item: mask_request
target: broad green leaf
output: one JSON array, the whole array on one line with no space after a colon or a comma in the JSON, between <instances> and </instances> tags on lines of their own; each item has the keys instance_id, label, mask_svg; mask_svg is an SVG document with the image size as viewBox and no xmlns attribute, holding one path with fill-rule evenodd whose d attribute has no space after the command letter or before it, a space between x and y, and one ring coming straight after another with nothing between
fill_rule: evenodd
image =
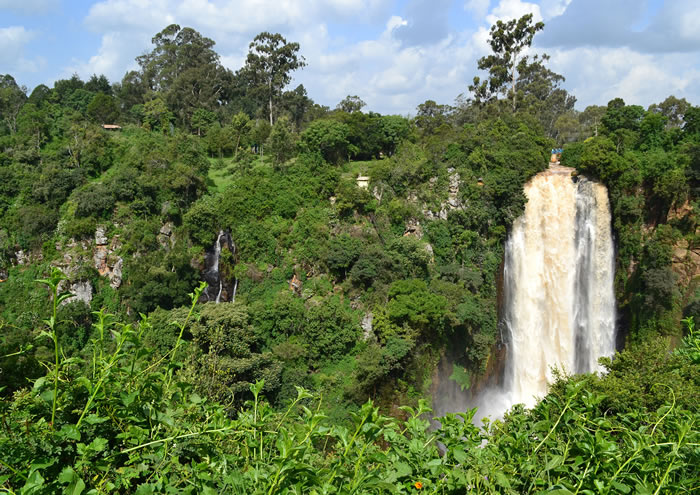
<instances>
[{"instance_id":1,"label":"broad green leaf","mask_svg":"<svg viewBox=\"0 0 700 495\"><path fill-rule=\"evenodd\" d=\"M463 449L459 448L452 450L452 453L455 459L458 463L463 464L466 460L468 456L467 455Z\"/></svg>"},{"instance_id":2,"label":"broad green leaf","mask_svg":"<svg viewBox=\"0 0 700 495\"><path fill-rule=\"evenodd\" d=\"M631 487L623 483L618 482L616 481L612 481L611 485L621 492L625 494L630 493L631 489Z\"/></svg>"},{"instance_id":3,"label":"broad green leaf","mask_svg":"<svg viewBox=\"0 0 700 495\"><path fill-rule=\"evenodd\" d=\"M397 462L394 467L395 467L397 474L398 477L406 477L411 475L413 471L411 467L407 464L402 462Z\"/></svg>"},{"instance_id":4,"label":"broad green leaf","mask_svg":"<svg viewBox=\"0 0 700 495\"><path fill-rule=\"evenodd\" d=\"M88 445L88 449L92 450L96 452L100 452L104 450L108 444L108 440L104 438L100 437L97 438L96 438Z\"/></svg>"},{"instance_id":5,"label":"broad green leaf","mask_svg":"<svg viewBox=\"0 0 700 495\"><path fill-rule=\"evenodd\" d=\"M75 425L69 424L65 424L57 434L60 438L74 440L79 441L81 437L80 433Z\"/></svg>"}]
</instances>

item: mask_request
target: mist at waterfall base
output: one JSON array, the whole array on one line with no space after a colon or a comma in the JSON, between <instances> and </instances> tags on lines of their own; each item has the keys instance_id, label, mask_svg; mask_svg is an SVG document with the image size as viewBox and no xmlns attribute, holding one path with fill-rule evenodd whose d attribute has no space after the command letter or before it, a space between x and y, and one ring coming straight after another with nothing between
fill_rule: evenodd
<instances>
[{"instance_id":1,"label":"mist at waterfall base","mask_svg":"<svg viewBox=\"0 0 700 495\"><path fill-rule=\"evenodd\" d=\"M497 372L473 390L462 391L456 382L446 379L452 363L447 363L439 373L440 379L434 398L434 408L437 415L478 407L475 422L480 423L483 417L499 418L514 404L522 403L530 408L543 396L554 379L552 367L571 374L601 371L597 362L600 356L613 356L615 345L614 252L608 196L605 186L584 178L572 177L573 169L554 166L533 178L524 188L528 200L524 214L515 221L506 244L501 323L505 361Z\"/></svg>"}]
</instances>

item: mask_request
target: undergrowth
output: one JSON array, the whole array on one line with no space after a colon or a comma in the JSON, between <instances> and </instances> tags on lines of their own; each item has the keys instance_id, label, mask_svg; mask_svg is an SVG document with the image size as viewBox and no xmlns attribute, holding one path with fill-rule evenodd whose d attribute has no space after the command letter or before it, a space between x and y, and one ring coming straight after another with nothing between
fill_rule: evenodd
<instances>
[{"instance_id":1,"label":"undergrowth","mask_svg":"<svg viewBox=\"0 0 700 495\"><path fill-rule=\"evenodd\" d=\"M489 493L614 494L620 493L665 494L697 493L700 488L696 470L700 462L698 410L669 385L655 384L667 390L667 400L655 410L638 407L609 412L606 395L596 383L607 379L591 375L562 379L532 411L516 407L503 419L480 428L471 424L476 410L440 417L441 428L431 429L430 409L423 399L416 408L402 407L397 417L383 416L371 401L358 408L347 425L330 420L326 413L333 405L297 386L296 397L281 409L273 409L262 395L263 381L249 385L254 398L238 411L202 398L178 373L183 364L181 336L200 308L196 303L205 285L192 292L189 313L177 325L179 337L165 355L152 353L141 340L150 323L144 316L138 325L123 324L104 311L97 312L94 336L85 360L64 357L52 313L40 338L53 340L55 352L44 376L0 403L0 492L15 494L189 493L304 494L432 493L437 494ZM700 340L691 319L685 321L690 333L673 355L675 366L695 369L691 390L677 388L685 394L697 394ZM43 283L50 287L53 308L62 300L57 288L62 276L56 269Z\"/></svg>"}]
</instances>

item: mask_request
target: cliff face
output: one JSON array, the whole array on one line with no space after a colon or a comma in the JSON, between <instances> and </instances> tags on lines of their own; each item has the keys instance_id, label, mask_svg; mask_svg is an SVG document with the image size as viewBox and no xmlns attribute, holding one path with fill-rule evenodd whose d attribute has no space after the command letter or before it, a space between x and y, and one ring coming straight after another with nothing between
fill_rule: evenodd
<instances>
[{"instance_id":1,"label":"cliff face","mask_svg":"<svg viewBox=\"0 0 700 495\"><path fill-rule=\"evenodd\" d=\"M621 266L621 254L618 258L618 268L620 272L617 282L617 298L621 308L617 347L621 348L631 339L635 339L648 331L670 335L679 335L682 330L679 322L683 317L693 315L697 321L700 317L700 305L698 294L700 283L700 233L697 214L689 200L685 200L662 214L650 215L638 228L638 257L628 257L625 266Z\"/></svg>"}]
</instances>

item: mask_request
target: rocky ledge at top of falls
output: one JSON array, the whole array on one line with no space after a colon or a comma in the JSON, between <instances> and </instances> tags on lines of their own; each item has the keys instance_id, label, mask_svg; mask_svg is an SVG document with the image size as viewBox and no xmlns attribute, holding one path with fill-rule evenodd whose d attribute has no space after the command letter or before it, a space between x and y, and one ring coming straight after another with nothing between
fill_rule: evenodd
<instances>
[{"instance_id":1,"label":"rocky ledge at top of falls","mask_svg":"<svg viewBox=\"0 0 700 495\"><path fill-rule=\"evenodd\" d=\"M573 175L577 172L575 168L563 166L557 163L550 163L549 168L537 174L535 177L547 176L552 175Z\"/></svg>"}]
</instances>

